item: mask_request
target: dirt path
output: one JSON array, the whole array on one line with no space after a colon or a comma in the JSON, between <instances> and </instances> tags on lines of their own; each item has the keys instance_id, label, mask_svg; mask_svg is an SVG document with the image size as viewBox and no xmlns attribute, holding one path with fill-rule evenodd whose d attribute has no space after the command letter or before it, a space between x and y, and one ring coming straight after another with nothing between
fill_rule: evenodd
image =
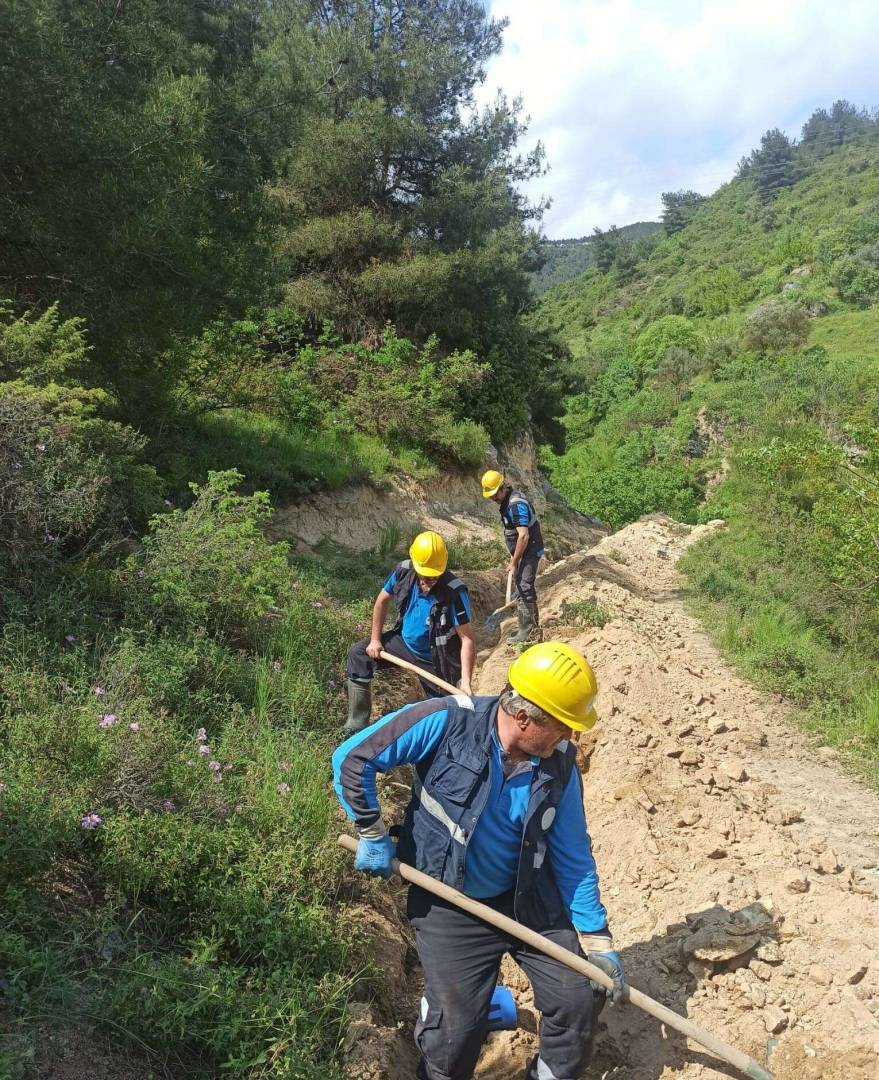
<instances>
[{"instance_id":1,"label":"dirt path","mask_svg":"<svg viewBox=\"0 0 879 1080\"><path fill-rule=\"evenodd\" d=\"M674 563L708 526L693 529L659 518L635 523L570 562L570 570L541 594L545 634L568 641L586 653L599 675L599 726L581 743L586 809L611 925L632 982L764 1062L768 1037L779 1039L770 1064L779 1076L876 1080L879 1072L879 795L845 776L832 758L785 724L782 702L756 691L733 674L681 603ZM647 1080L733 1075L634 1009L605 1010L590 1079ZM491 1036L477 1074L482 1080L517 1078L536 1043L536 1021L527 984L512 963L503 972L520 1005L521 1030ZM498 692L514 650L500 644L481 653L478 692ZM614 616L601 630L568 625L571 601L595 600Z\"/></svg>"}]
</instances>

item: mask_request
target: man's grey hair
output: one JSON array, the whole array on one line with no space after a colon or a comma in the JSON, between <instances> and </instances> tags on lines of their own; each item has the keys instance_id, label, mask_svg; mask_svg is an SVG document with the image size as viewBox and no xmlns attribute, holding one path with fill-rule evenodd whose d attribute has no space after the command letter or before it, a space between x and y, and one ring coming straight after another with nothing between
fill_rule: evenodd
<instances>
[{"instance_id":1,"label":"man's grey hair","mask_svg":"<svg viewBox=\"0 0 879 1080\"><path fill-rule=\"evenodd\" d=\"M520 711L524 711L529 718L538 726L543 726L551 717L547 712L525 698L513 689L508 683L506 688L500 696L499 701L500 707L510 715L514 716Z\"/></svg>"}]
</instances>

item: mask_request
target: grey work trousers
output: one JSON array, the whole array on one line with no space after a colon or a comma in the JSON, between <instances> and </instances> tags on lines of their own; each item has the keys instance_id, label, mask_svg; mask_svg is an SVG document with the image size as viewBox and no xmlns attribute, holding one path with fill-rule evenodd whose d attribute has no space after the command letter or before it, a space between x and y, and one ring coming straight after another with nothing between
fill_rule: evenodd
<instances>
[{"instance_id":1,"label":"grey work trousers","mask_svg":"<svg viewBox=\"0 0 879 1080\"><path fill-rule=\"evenodd\" d=\"M514 579L519 599L526 604L537 604L537 595L535 583L539 565L540 556L526 551L518 565Z\"/></svg>"},{"instance_id":2,"label":"grey work trousers","mask_svg":"<svg viewBox=\"0 0 879 1080\"><path fill-rule=\"evenodd\" d=\"M588 979L564 965L455 906L414 885L409 890L407 914L416 932L416 945L426 980L420 1015L415 1028L415 1039L423 1057L418 1068L418 1080L471 1080L487 1031L488 1012L503 955L508 952L524 971L533 986L535 1007L542 1013L539 1054L531 1063L528 1077L537 1080L577 1080L585 1073L592 1055L594 1021L603 1006L605 995L594 991ZM565 915L553 927L540 929L546 937L581 956L577 932ZM484 903L513 918L513 890Z\"/></svg>"},{"instance_id":3,"label":"grey work trousers","mask_svg":"<svg viewBox=\"0 0 879 1080\"><path fill-rule=\"evenodd\" d=\"M364 682L370 681L377 670L393 668L399 670L390 662L381 658L375 660L365 652L370 640L366 638L356 643L349 650L347 658L346 673L348 678ZM440 677L432 661L423 659L410 649L399 632L391 630L381 633L382 648L391 655L409 662ZM419 677L419 681L426 698L443 697L449 693L428 681Z\"/></svg>"}]
</instances>

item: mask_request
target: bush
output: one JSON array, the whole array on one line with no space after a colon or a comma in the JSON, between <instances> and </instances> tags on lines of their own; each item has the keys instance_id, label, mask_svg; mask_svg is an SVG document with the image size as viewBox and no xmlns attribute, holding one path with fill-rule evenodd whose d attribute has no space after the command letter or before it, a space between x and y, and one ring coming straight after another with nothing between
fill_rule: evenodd
<instances>
[{"instance_id":1,"label":"bush","mask_svg":"<svg viewBox=\"0 0 879 1080\"><path fill-rule=\"evenodd\" d=\"M748 318L746 324L744 341L747 348L763 356L796 351L802 348L807 342L811 328L809 317L804 308L796 304L787 304L774 299L758 307Z\"/></svg>"},{"instance_id":2,"label":"bush","mask_svg":"<svg viewBox=\"0 0 879 1080\"><path fill-rule=\"evenodd\" d=\"M146 557L142 568L150 602L160 620L196 629L204 625L238 643L253 642L259 620L282 595L288 582L287 543L269 544L258 524L273 513L266 492L258 492L248 497L237 495L233 490L243 477L234 470L209 473L207 485L190 484L195 500L190 508L154 516L150 524L150 535L145 537Z\"/></svg>"},{"instance_id":3,"label":"bush","mask_svg":"<svg viewBox=\"0 0 879 1080\"><path fill-rule=\"evenodd\" d=\"M154 469L141 460L146 440L124 425L98 418L95 414L108 400L101 391L62 387L52 383L40 388L17 381L0 384L0 543L11 566L78 552L86 545L95 548L119 529L129 530L129 522L143 522L160 506L160 484Z\"/></svg>"},{"instance_id":4,"label":"bush","mask_svg":"<svg viewBox=\"0 0 879 1080\"><path fill-rule=\"evenodd\" d=\"M637 338L634 347L634 358L645 376L655 374L662 360L670 348L676 347L687 350L696 356L701 356L703 349L702 340L696 328L689 319L678 315L668 315L647 327Z\"/></svg>"},{"instance_id":5,"label":"bush","mask_svg":"<svg viewBox=\"0 0 879 1080\"><path fill-rule=\"evenodd\" d=\"M87 369L88 352L82 319L73 318L60 323L57 301L39 315L31 312L14 319L11 301L0 301L0 379L20 379L35 385L77 382Z\"/></svg>"}]
</instances>

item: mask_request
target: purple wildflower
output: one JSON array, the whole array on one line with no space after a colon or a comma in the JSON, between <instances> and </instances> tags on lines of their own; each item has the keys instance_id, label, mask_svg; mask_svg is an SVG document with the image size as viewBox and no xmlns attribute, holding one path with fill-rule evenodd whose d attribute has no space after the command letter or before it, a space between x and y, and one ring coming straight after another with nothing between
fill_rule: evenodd
<instances>
[{"instance_id":1,"label":"purple wildflower","mask_svg":"<svg viewBox=\"0 0 879 1080\"><path fill-rule=\"evenodd\" d=\"M196 740L199 742L204 742L207 740L206 729L203 727L198 729L196 736Z\"/></svg>"},{"instance_id":2,"label":"purple wildflower","mask_svg":"<svg viewBox=\"0 0 879 1080\"><path fill-rule=\"evenodd\" d=\"M163 500L164 505L168 506L172 505L171 501L167 499Z\"/></svg>"},{"instance_id":3,"label":"purple wildflower","mask_svg":"<svg viewBox=\"0 0 879 1080\"><path fill-rule=\"evenodd\" d=\"M227 764L223 766L224 771L228 771L232 769L233 767L232 763L227 763Z\"/></svg>"},{"instance_id":4,"label":"purple wildflower","mask_svg":"<svg viewBox=\"0 0 879 1080\"><path fill-rule=\"evenodd\" d=\"M58 542L58 537L53 536L50 534L46 533L43 538L44 542Z\"/></svg>"},{"instance_id":5,"label":"purple wildflower","mask_svg":"<svg viewBox=\"0 0 879 1080\"><path fill-rule=\"evenodd\" d=\"M131 722L129 725L130 729L135 732L140 731L141 725L137 722Z\"/></svg>"},{"instance_id":6,"label":"purple wildflower","mask_svg":"<svg viewBox=\"0 0 879 1080\"><path fill-rule=\"evenodd\" d=\"M290 765L284 761L280 761L279 766L282 771L289 772L290 770Z\"/></svg>"},{"instance_id":7,"label":"purple wildflower","mask_svg":"<svg viewBox=\"0 0 879 1080\"><path fill-rule=\"evenodd\" d=\"M117 721L117 718L115 714L110 713L108 714L103 714L98 724L99 728L109 728L115 725Z\"/></svg>"},{"instance_id":8,"label":"purple wildflower","mask_svg":"<svg viewBox=\"0 0 879 1080\"><path fill-rule=\"evenodd\" d=\"M213 770L219 770L221 767L221 763L215 760L213 760L208 763L208 767Z\"/></svg>"},{"instance_id":9,"label":"purple wildflower","mask_svg":"<svg viewBox=\"0 0 879 1080\"><path fill-rule=\"evenodd\" d=\"M357 625L356 623L354 628L356 632L361 632L363 629L363 625L359 623Z\"/></svg>"},{"instance_id":10,"label":"purple wildflower","mask_svg":"<svg viewBox=\"0 0 879 1080\"><path fill-rule=\"evenodd\" d=\"M309 605L313 608L324 608L324 603L320 601L312 601Z\"/></svg>"},{"instance_id":11,"label":"purple wildflower","mask_svg":"<svg viewBox=\"0 0 879 1080\"><path fill-rule=\"evenodd\" d=\"M85 829L93 829L102 823L102 819L97 813L91 813L81 818L81 827Z\"/></svg>"},{"instance_id":12,"label":"purple wildflower","mask_svg":"<svg viewBox=\"0 0 879 1080\"><path fill-rule=\"evenodd\" d=\"M65 641L69 644L73 644L75 641L75 637L71 634L67 634L65 637Z\"/></svg>"},{"instance_id":13,"label":"purple wildflower","mask_svg":"<svg viewBox=\"0 0 879 1080\"><path fill-rule=\"evenodd\" d=\"M65 693L76 695L79 692L70 686L65 684L63 688Z\"/></svg>"},{"instance_id":14,"label":"purple wildflower","mask_svg":"<svg viewBox=\"0 0 879 1080\"><path fill-rule=\"evenodd\" d=\"M332 688L335 688L337 684L334 680L330 679L328 681L328 686Z\"/></svg>"},{"instance_id":15,"label":"purple wildflower","mask_svg":"<svg viewBox=\"0 0 879 1080\"><path fill-rule=\"evenodd\" d=\"M145 577L145 571L144 569L140 569L139 571L138 569L138 578L142 578L141 579Z\"/></svg>"},{"instance_id":16,"label":"purple wildflower","mask_svg":"<svg viewBox=\"0 0 879 1080\"><path fill-rule=\"evenodd\" d=\"M13 466L16 469L21 469L23 466L21 462L15 462Z\"/></svg>"},{"instance_id":17,"label":"purple wildflower","mask_svg":"<svg viewBox=\"0 0 879 1080\"><path fill-rule=\"evenodd\" d=\"M187 767L191 768L195 767L196 763L194 760L189 760L185 763Z\"/></svg>"},{"instance_id":18,"label":"purple wildflower","mask_svg":"<svg viewBox=\"0 0 879 1080\"><path fill-rule=\"evenodd\" d=\"M210 747L206 744L202 744L204 745L199 746L199 755L204 756L210 754Z\"/></svg>"},{"instance_id":19,"label":"purple wildflower","mask_svg":"<svg viewBox=\"0 0 879 1080\"><path fill-rule=\"evenodd\" d=\"M289 792L289 784L282 782L277 786L277 790L278 794L282 796L286 796Z\"/></svg>"},{"instance_id":20,"label":"purple wildflower","mask_svg":"<svg viewBox=\"0 0 879 1080\"><path fill-rule=\"evenodd\" d=\"M176 811L176 807L174 803L169 800L164 800L162 804L163 809L167 812L172 813Z\"/></svg>"},{"instance_id":21,"label":"purple wildflower","mask_svg":"<svg viewBox=\"0 0 879 1080\"><path fill-rule=\"evenodd\" d=\"M103 696L106 694L106 690L100 686L96 686L93 691L96 696Z\"/></svg>"},{"instance_id":22,"label":"purple wildflower","mask_svg":"<svg viewBox=\"0 0 879 1080\"><path fill-rule=\"evenodd\" d=\"M218 771L212 774L211 781L213 783L220 783L222 779L222 774Z\"/></svg>"},{"instance_id":23,"label":"purple wildflower","mask_svg":"<svg viewBox=\"0 0 879 1080\"><path fill-rule=\"evenodd\" d=\"M221 816L227 816L231 813L230 809L225 807L220 807L217 812Z\"/></svg>"},{"instance_id":24,"label":"purple wildflower","mask_svg":"<svg viewBox=\"0 0 879 1080\"><path fill-rule=\"evenodd\" d=\"M41 452L46 450L46 444L40 443L42 444L36 444L36 446L37 450L41 451Z\"/></svg>"}]
</instances>

